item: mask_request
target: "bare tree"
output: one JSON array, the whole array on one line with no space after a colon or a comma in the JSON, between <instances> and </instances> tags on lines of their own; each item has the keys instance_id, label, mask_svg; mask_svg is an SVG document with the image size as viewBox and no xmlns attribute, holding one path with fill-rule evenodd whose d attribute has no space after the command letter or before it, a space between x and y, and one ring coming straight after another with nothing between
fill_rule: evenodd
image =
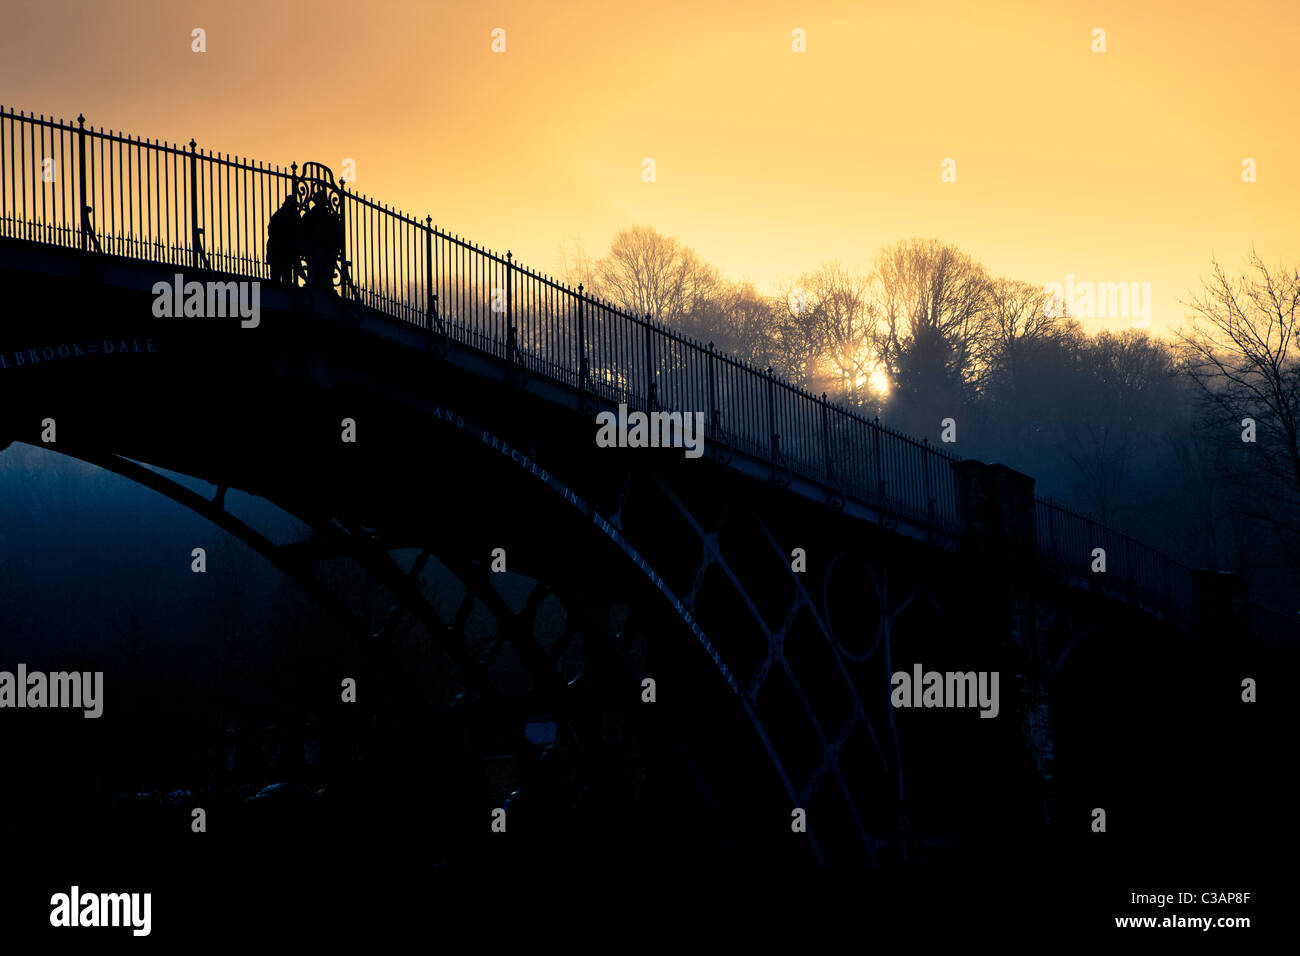
<instances>
[{"instance_id":1,"label":"bare tree","mask_svg":"<svg viewBox=\"0 0 1300 956\"><path fill-rule=\"evenodd\" d=\"M767 364L778 374L797 385L811 391L820 389L820 364L825 345L823 324L800 280L787 284L772 300L773 319L770 328L770 358Z\"/></svg>"},{"instance_id":2,"label":"bare tree","mask_svg":"<svg viewBox=\"0 0 1300 956\"><path fill-rule=\"evenodd\" d=\"M1201 293L1188 304L1193 310L1189 328L1178 332L1183 366L1201 391L1212 424L1223 431L1224 464L1251 487L1249 498L1241 503L1251 516L1289 540L1288 548L1293 550L1300 531L1300 349L1297 307L1300 303L1300 271L1293 267L1269 268L1252 249L1246 273L1232 278L1216 260ZM1254 445L1239 441L1249 418L1255 422L1256 438Z\"/></svg>"},{"instance_id":3,"label":"bare tree","mask_svg":"<svg viewBox=\"0 0 1300 956\"><path fill-rule=\"evenodd\" d=\"M752 282L725 284L710 308L701 310L696 316L696 327L692 333L701 340L714 342L718 351L764 368L775 364L776 354L773 346L777 319L777 306L772 300L758 292Z\"/></svg>"},{"instance_id":4,"label":"bare tree","mask_svg":"<svg viewBox=\"0 0 1300 956\"><path fill-rule=\"evenodd\" d=\"M564 283L575 289L582 285L586 294L595 295L594 286L596 281L595 262L582 244L576 243L571 251L565 248L563 244L558 245L559 276Z\"/></svg>"},{"instance_id":5,"label":"bare tree","mask_svg":"<svg viewBox=\"0 0 1300 956\"><path fill-rule=\"evenodd\" d=\"M675 239L663 236L650 227L636 226L621 231L615 236L608 254L588 266L587 273L590 292L609 301L624 311L639 317L649 315L654 322L682 328L718 294L723 283L717 270Z\"/></svg>"},{"instance_id":6,"label":"bare tree","mask_svg":"<svg viewBox=\"0 0 1300 956\"><path fill-rule=\"evenodd\" d=\"M1139 463L1148 457L1149 448L1168 432L1168 414L1178 407L1176 366L1169 346L1140 330L1127 330L1118 334L1102 332L1085 342L1074 381L1062 383L1068 390L1072 407L1064 418L1067 423L1063 454L1075 467L1081 497L1103 523L1133 521L1136 517L1123 503L1131 501L1130 488L1137 482Z\"/></svg>"},{"instance_id":7,"label":"bare tree","mask_svg":"<svg viewBox=\"0 0 1300 956\"><path fill-rule=\"evenodd\" d=\"M983 268L967 255L936 240L911 240L894 244L878 253L873 278L884 325L883 358L893 385L890 398L895 421L924 434L932 434L942 418L954 415L977 395L988 346L989 279Z\"/></svg>"},{"instance_id":8,"label":"bare tree","mask_svg":"<svg viewBox=\"0 0 1300 956\"><path fill-rule=\"evenodd\" d=\"M945 370L964 382L972 382L988 341L990 280L982 266L952 246L933 240L911 240L894 244L878 253L875 273L887 336L886 358L896 372L919 352L943 342Z\"/></svg>"},{"instance_id":9,"label":"bare tree","mask_svg":"<svg viewBox=\"0 0 1300 956\"><path fill-rule=\"evenodd\" d=\"M880 360L881 344L881 326L879 312L872 298L869 278L845 268L838 263L827 263L817 270L803 275L785 297L784 305L791 318L790 326L804 336L808 357L816 360L815 367L809 369L809 384L813 389L831 392L838 399L852 405L860 405L868 396L872 376Z\"/></svg>"},{"instance_id":10,"label":"bare tree","mask_svg":"<svg viewBox=\"0 0 1300 956\"><path fill-rule=\"evenodd\" d=\"M984 357L985 361L1006 372L1014 380L1018 361L1027 349L1058 334L1061 325L1047 306L1048 297L1045 291L1028 283L998 277L990 282L987 289L988 301L988 339Z\"/></svg>"},{"instance_id":11,"label":"bare tree","mask_svg":"<svg viewBox=\"0 0 1300 956\"><path fill-rule=\"evenodd\" d=\"M707 341L722 320L719 304L727 286L718 271L674 238L663 236L650 227L636 226L618 232L607 255L593 261L579 250L574 256L561 255L568 283L582 282L585 294L605 301L623 312L691 337ZM681 374L687 366L687 351L683 346L664 346L657 358L654 382L646 383L660 403L686 400L679 390L685 387ZM597 380L622 388L638 387L627 369L596 365L590 371Z\"/></svg>"}]
</instances>

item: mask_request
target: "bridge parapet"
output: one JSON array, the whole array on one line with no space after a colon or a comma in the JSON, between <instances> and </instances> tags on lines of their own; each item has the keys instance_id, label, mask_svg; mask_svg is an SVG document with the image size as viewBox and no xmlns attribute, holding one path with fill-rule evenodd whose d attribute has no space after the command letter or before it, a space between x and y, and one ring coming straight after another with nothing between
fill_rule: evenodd
<instances>
[{"instance_id":1,"label":"bridge parapet","mask_svg":"<svg viewBox=\"0 0 1300 956\"><path fill-rule=\"evenodd\" d=\"M339 242L319 258L316 278L332 308L336 285L351 301L401 323L406 331L430 336L430 352L445 356L448 341L507 363L512 385L533 376L573 390L583 411L607 404L706 415L708 439L722 457L736 450L771 465L774 479L788 485L791 475L822 486L833 508L856 500L894 529L902 519L948 541L963 527L968 549L999 563L1041 560L1082 582L1090 580L1090 555L1097 546L1107 550L1107 591L1163 609L1186 624L1194 621L1193 586L1187 567L1133 539L1033 495L1033 479L999 465L957 461L952 455L810 393L747 362L520 265L509 252L500 255L348 189L319 163L281 167L131 135L0 108L0 238L79 251L87 262L128 260L265 281L283 295L301 280L277 281L267 247L270 222L286 199L296 196L299 209L320 191Z\"/></svg>"},{"instance_id":2,"label":"bridge parapet","mask_svg":"<svg viewBox=\"0 0 1300 956\"><path fill-rule=\"evenodd\" d=\"M958 496L963 522L963 549L984 562L993 562L1009 570L1026 568L1036 560L1036 545L1034 479L1003 465L985 463L975 460L957 462Z\"/></svg>"}]
</instances>

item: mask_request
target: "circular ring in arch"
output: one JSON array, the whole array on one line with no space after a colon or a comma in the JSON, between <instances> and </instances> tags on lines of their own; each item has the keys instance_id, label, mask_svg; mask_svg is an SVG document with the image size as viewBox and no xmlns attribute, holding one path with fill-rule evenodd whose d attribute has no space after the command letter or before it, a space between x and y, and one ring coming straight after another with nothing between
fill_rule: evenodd
<instances>
[{"instance_id":1,"label":"circular ring in arch","mask_svg":"<svg viewBox=\"0 0 1300 956\"><path fill-rule=\"evenodd\" d=\"M886 620L885 599L880 581L874 570L862 556L856 553L848 554L840 551L830 560L823 575L821 609L828 633L837 651L847 659L855 663L862 663L868 660L879 648ZM829 602L830 594L829 587L832 574L842 559L856 563L864 569L870 579L876 600L875 626L875 635L870 647L864 652L855 652L846 647L837 629L835 618L832 614Z\"/></svg>"}]
</instances>

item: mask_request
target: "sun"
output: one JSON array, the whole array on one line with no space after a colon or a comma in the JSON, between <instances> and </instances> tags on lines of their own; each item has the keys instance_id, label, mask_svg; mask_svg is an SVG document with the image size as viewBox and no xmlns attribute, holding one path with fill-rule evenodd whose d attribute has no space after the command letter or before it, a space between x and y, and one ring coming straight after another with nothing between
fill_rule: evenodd
<instances>
[{"instance_id":1,"label":"sun","mask_svg":"<svg viewBox=\"0 0 1300 956\"><path fill-rule=\"evenodd\" d=\"M890 388L890 382L887 370L873 355L869 348L865 347L857 352L852 367L858 370L854 379L855 390L861 391L865 390L878 397L884 397L888 395Z\"/></svg>"},{"instance_id":2,"label":"sun","mask_svg":"<svg viewBox=\"0 0 1300 956\"><path fill-rule=\"evenodd\" d=\"M849 377L844 371L850 367L857 371L852 377L852 389L859 394L865 392L880 398L888 397L890 389L890 380L887 369L874 358L870 350L865 347L856 354L854 361L843 360L839 361L829 355L822 355L818 363L818 371L829 380L837 380L846 386L849 382Z\"/></svg>"},{"instance_id":3,"label":"sun","mask_svg":"<svg viewBox=\"0 0 1300 956\"><path fill-rule=\"evenodd\" d=\"M876 362L866 376L866 386L875 394L882 397L887 396L890 390L890 380L887 370L880 364Z\"/></svg>"}]
</instances>

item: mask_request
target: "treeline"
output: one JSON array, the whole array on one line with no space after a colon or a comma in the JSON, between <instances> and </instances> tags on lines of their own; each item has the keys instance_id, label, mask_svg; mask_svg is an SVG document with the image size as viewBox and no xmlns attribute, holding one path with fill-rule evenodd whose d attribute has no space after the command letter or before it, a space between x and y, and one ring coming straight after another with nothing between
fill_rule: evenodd
<instances>
[{"instance_id":1,"label":"treeline","mask_svg":"<svg viewBox=\"0 0 1300 956\"><path fill-rule=\"evenodd\" d=\"M572 256L565 264L566 280L632 314L649 317L736 357L919 437L938 443L944 418L956 420L957 455L1001 462L1036 478L1038 492L1159 547L1191 565L1239 571L1251 578L1257 592L1294 603L1300 557L1300 347L1296 340L1300 277L1295 268L1271 268L1253 254L1240 276L1218 266L1187 304L1193 318L1168 341L1136 329L1089 333L1039 286L992 274L954 246L934 240L907 240L880 250L863 270L830 263L790 281L774 295L762 295L751 282L732 282L686 246L645 226L620 231L604 257Z\"/></svg>"}]
</instances>

